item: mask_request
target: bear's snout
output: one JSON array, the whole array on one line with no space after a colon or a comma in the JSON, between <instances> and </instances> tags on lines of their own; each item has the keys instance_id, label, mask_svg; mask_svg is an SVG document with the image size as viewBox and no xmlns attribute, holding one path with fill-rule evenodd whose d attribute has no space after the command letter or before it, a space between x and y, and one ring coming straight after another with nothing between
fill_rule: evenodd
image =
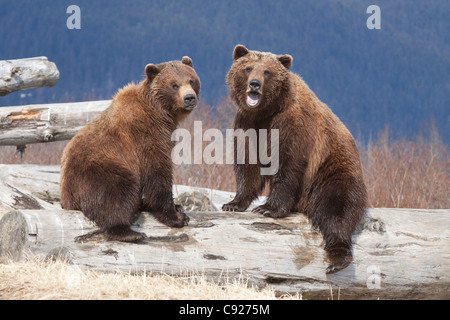
<instances>
[{"instance_id":1,"label":"bear's snout","mask_svg":"<svg viewBox=\"0 0 450 320\"><path fill-rule=\"evenodd\" d=\"M189 111L193 110L196 106L198 102L198 98L196 93L192 88L190 85L184 85L180 87L179 91L179 95L180 107L184 109L185 110Z\"/></svg>"},{"instance_id":2,"label":"bear's snout","mask_svg":"<svg viewBox=\"0 0 450 320\"><path fill-rule=\"evenodd\" d=\"M246 103L248 107L253 108L259 105L261 94L262 85L261 81L255 78L251 80L250 79L248 86Z\"/></svg>"},{"instance_id":3,"label":"bear's snout","mask_svg":"<svg viewBox=\"0 0 450 320\"><path fill-rule=\"evenodd\" d=\"M260 90L262 85L261 81L260 81L257 79L252 79L251 81L250 79L249 86L252 91L258 91Z\"/></svg>"},{"instance_id":4,"label":"bear's snout","mask_svg":"<svg viewBox=\"0 0 450 320\"><path fill-rule=\"evenodd\" d=\"M197 98L195 94L186 94L183 99L184 101L185 108L192 108L196 106L197 102Z\"/></svg>"}]
</instances>

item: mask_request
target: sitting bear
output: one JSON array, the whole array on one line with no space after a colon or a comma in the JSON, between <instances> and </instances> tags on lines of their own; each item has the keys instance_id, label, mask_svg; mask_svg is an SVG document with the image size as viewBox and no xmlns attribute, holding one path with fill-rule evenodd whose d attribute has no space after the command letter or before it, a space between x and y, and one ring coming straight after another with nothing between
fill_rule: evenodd
<instances>
[{"instance_id":1,"label":"sitting bear","mask_svg":"<svg viewBox=\"0 0 450 320\"><path fill-rule=\"evenodd\" d=\"M231 98L238 108L234 121L234 129L268 129L278 129L279 141L279 170L273 175L260 175L261 163L251 164L235 162L235 168L237 191L235 198L223 206L224 211L245 211L262 191L267 183L270 189L266 202L252 210L266 216L276 218L285 217L291 211L305 213L315 227L321 231L325 240L325 249L331 263L325 272L330 273L336 272L348 266L353 259L352 252L352 235L366 209L367 197L358 150L351 134L345 126L327 106L317 98L301 77L289 71L292 61L292 56L252 51L241 45L236 45L233 55L234 61L227 75Z\"/></svg>"},{"instance_id":2,"label":"sitting bear","mask_svg":"<svg viewBox=\"0 0 450 320\"><path fill-rule=\"evenodd\" d=\"M172 146L171 135L180 120L184 118L196 107L200 90L200 81L193 67L192 60L186 56L180 61L171 61L157 65L149 64L145 67L146 78L138 84L130 84L118 91L109 107L96 118L77 133L64 150L62 157L60 187L62 205L64 209L82 211L86 217L95 222L104 232L108 240L135 241L145 238L145 234L133 231L130 227L134 214L140 210L153 211L158 219L167 226L179 228L187 225L189 219L182 211L181 206L174 205L172 193L173 177L171 155Z\"/></svg>"}]
</instances>

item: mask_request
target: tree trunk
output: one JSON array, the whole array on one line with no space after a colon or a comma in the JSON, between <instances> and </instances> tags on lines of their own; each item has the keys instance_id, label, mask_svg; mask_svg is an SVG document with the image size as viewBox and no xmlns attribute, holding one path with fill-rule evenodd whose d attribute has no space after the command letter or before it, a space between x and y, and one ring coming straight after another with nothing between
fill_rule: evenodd
<instances>
[{"instance_id":1,"label":"tree trunk","mask_svg":"<svg viewBox=\"0 0 450 320\"><path fill-rule=\"evenodd\" d=\"M4 96L15 91L43 87L50 87L56 84L59 79L59 72L55 64L55 63L48 61L47 57L36 57L31 58L12 60L4 60L0 61L0 96Z\"/></svg>"},{"instance_id":2,"label":"tree trunk","mask_svg":"<svg viewBox=\"0 0 450 320\"><path fill-rule=\"evenodd\" d=\"M111 100L102 100L100 101L92 101L72 103L65 103L21 106L17 107L4 107L0 108L0 145L5 145L22 146L28 144L54 141L67 140L71 139L79 130L96 117L111 104Z\"/></svg>"}]
</instances>

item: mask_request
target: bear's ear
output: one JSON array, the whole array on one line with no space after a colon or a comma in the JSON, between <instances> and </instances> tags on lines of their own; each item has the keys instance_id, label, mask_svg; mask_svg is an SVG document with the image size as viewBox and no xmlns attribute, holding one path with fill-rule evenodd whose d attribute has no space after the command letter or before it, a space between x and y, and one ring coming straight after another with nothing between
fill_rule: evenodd
<instances>
[{"instance_id":1,"label":"bear's ear","mask_svg":"<svg viewBox=\"0 0 450 320\"><path fill-rule=\"evenodd\" d=\"M234 47L233 56L234 60L236 60L249 53L249 51L245 46L238 44L240 45L236 45L235 49Z\"/></svg>"},{"instance_id":2,"label":"bear's ear","mask_svg":"<svg viewBox=\"0 0 450 320\"><path fill-rule=\"evenodd\" d=\"M289 69L291 67L293 59L291 55L285 54L287 55L282 55L277 57L277 58L286 69Z\"/></svg>"},{"instance_id":3,"label":"bear's ear","mask_svg":"<svg viewBox=\"0 0 450 320\"><path fill-rule=\"evenodd\" d=\"M152 64L148 64L145 69L146 74L148 78L150 81L151 82L156 76L160 71L158 67L156 65Z\"/></svg>"},{"instance_id":4,"label":"bear's ear","mask_svg":"<svg viewBox=\"0 0 450 320\"><path fill-rule=\"evenodd\" d=\"M181 61L182 63L191 67L193 67L193 64L192 59L187 56L183 56L182 60Z\"/></svg>"}]
</instances>

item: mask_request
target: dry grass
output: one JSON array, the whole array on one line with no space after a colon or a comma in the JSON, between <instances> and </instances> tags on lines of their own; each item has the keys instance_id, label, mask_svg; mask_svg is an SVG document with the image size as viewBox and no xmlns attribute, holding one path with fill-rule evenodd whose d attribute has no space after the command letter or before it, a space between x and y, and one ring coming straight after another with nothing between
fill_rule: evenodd
<instances>
[{"instance_id":1,"label":"dry grass","mask_svg":"<svg viewBox=\"0 0 450 320\"><path fill-rule=\"evenodd\" d=\"M143 300L147 299L156 300L224 300L228 299L249 300L270 300L277 299L274 291L269 288L260 290L251 287L244 281L231 281L221 285L206 280L204 276L200 275L181 277L175 277L163 274L144 274L138 276L120 272L114 273L100 273L89 270L83 270L76 266L67 264L59 261L53 262L42 262L35 260L24 263L0 265L0 300L54 300L59 299L72 300L136 299ZM301 296L283 296L282 299L301 299Z\"/></svg>"}]
</instances>

